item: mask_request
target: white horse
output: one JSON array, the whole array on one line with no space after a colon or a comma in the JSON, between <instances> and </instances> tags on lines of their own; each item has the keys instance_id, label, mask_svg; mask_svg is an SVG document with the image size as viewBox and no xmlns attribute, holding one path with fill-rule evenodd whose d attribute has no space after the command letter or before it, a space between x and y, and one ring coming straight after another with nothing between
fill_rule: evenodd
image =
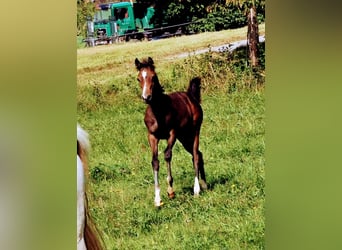
<instances>
[{"instance_id":1,"label":"white horse","mask_svg":"<svg viewBox=\"0 0 342 250\"><path fill-rule=\"evenodd\" d=\"M78 124L77 127L77 250L98 250L103 249L103 241L99 236L98 232L89 215L86 188L86 178L88 171L87 159L88 153L90 149L90 145L88 136L87 132L82 129Z\"/></svg>"}]
</instances>

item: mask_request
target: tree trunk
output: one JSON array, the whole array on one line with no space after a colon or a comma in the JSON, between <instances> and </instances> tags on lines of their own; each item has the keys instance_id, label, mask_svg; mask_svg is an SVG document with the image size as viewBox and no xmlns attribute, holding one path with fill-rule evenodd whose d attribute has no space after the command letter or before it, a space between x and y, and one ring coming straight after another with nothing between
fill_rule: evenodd
<instances>
[{"instance_id":1,"label":"tree trunk","mask_svg":"<svg viewBox=\"0 0 342 250\"><path fill-rule=\"evenodd\" d=\"M252 67L254 67L258 66L258 49L259 37L258 24L256 15L256 11L255 7L251 7L250 10L248 17L248 30L247 37L249 48L249 56Z\"/></svg>"}]
</instances>

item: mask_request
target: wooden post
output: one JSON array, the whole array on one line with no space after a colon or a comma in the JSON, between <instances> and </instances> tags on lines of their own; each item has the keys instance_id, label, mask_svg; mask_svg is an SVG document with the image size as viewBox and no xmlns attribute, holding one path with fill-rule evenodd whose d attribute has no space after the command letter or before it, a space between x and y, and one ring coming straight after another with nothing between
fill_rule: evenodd
<instances>
[{"instance_id":1,"label":"wooden post","mask_svg":"<svg viewBox=\"0 0 342 250\"><path fill-rule=\"evenodd\" d=\"M258 66L258 47L259 39L258 24L257 20L255 7L251 7L250 10L248 17L248 29L247 38L249 50L249 56L252 67L254 67Z\"/></svg>"}]
</instances>

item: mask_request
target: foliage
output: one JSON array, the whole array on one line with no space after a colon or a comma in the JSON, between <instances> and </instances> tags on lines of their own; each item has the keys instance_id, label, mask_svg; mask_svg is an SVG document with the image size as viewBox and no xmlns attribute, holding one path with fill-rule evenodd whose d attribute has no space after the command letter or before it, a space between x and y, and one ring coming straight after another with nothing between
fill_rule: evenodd
<instances>
[{"instance_id":1,"label":"foliage","mask_svg":"<svg viewBox=\"0 0 342 250\"><path fill-rule=\"evenodd\" d=\"M246 54L246 48L239 49L232 54L228 52L216 53L211 52L209 47L209 53L198 56L189 56L184 61L176 62L174 66L172 75L174 79L171 79L171 84L181 77L189 79L193 76L200 76L202 79L202 83L203 91L209 93L213 91L224 91L228 93L250 89L258 89L263 86L265 80L264 77L265 65L261 64L257 70L253 70L248 66L248 62ZM264 59L264 53L260 55Z\"/></svg>"},{"instance_id":2,"label":"foliage","mask_svg":"<svg viewBox=\"0 0 342 250\"><path fill-rule=\"evenodd\" d=\"M232 5L226 6L216 4L208 8L208 12L206 18L200 19L194 18L193 20L195 23L190 26L190 30L194 32L214 31L218 31L224 29L231 29L241 27L247 24L246 18L242 10L236 6Z\"/></svg>"},{"instance_id":3,"label":"foliage","mask_svg":"<svg viewBox=\"0 0 342 250\"><path fill-rule=\"evenodd\" d=\"M154 17L155 27L168 26L192 21L194 23L187 28L186 32L192 32L217 31L224 29L231 29L244 26L247 22L246 15L251 4L255 4L259 23L264 22L265 18L265 0L220 1L207 0L196 2L189 0L155 0L154 4L156 12ZM85 0L77 0L77 22L78 34L85 35L86 20L87 16L92 16L94 9L94 4ZM153 2L149 0L140 0L136 2L150 5Z\"/></svg>"},{"instance_id":4,"label":"foliage","mask_svg":"<svg viewBox=\"0 0 342 250\"><path fill-rule=\"evenodd\" d=\"M182 1L156 1L156 21L161 25L162 23L170 25L193 21L194 23L188 28L188 32L218 31L224 29L231 29L244 26L247 22L246 14L247 14L250 6L255 5L258 15L258 21L263 23L265 16L265 0L258 0L250 1L252 0L236 1L212 1L208 0L194 3L193 1L188 0Z\"/></svg>"},{"instance_id":5,"label":"foliage","mask_svg":"<svg viewBox=\"0 0 342 250\"><path fill-rule=\"evenodd\" d=\"M77 35L80 36L80 35L85 37L86 35L86 22L88 17L92 17L94 14L95 10L95 6L93 2L92 1L84 0L77 0Z\"/></svg>"}]
</instances>

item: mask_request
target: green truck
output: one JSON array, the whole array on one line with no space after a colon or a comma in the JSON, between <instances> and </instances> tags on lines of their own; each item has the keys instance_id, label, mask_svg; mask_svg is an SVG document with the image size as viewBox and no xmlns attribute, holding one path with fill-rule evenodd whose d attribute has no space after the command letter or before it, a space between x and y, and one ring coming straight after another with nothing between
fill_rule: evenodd
<instances>
[{"instance_id":1,"label":"green truck","mask_svg":"<svg viewBox=\"0 0 342 250\"><path fill-rule=\"evenodd\" d=\"M93 19L89 19L87 23L88 29L88 36L85 40L89 46L93 46L99 44L111 43L120 40L118 39L128 40L132 38L139 39L150 36L148 30L155 28L152 21L155 11L154 6L145 6L130 2L117 2L115 3L111 3L101 4L98 6Z\"/></svg>"}]
</instances>

